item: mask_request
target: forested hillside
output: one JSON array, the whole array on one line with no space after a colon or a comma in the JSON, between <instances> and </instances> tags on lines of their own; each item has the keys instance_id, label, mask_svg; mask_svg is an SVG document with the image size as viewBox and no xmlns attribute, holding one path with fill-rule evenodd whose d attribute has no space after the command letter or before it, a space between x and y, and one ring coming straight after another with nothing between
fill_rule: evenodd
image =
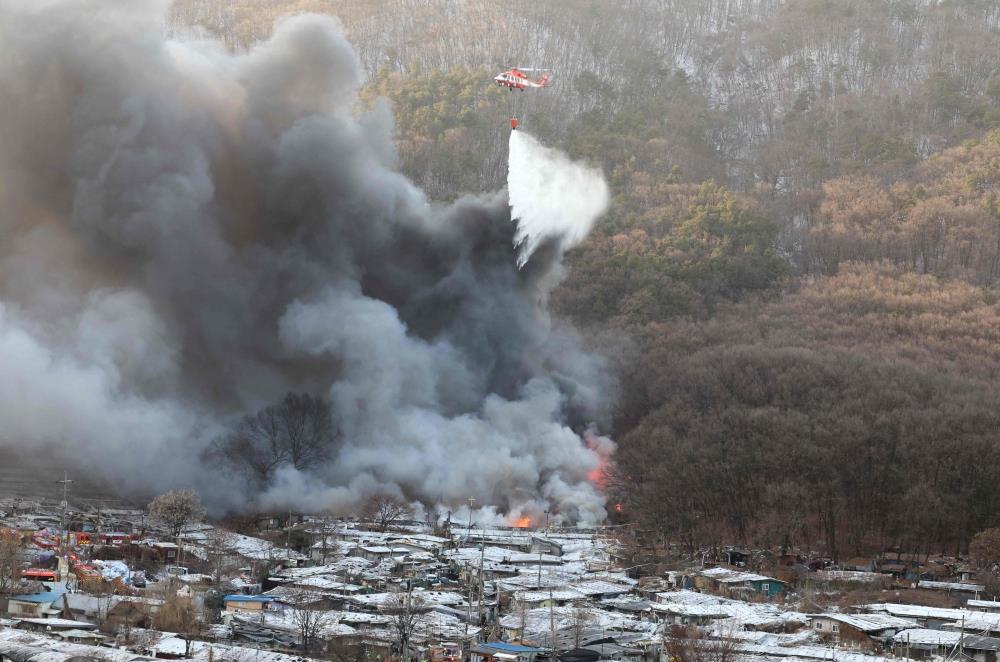
<instances>
[{"instance_id":1,"label":"forested hillside","mask_svg":"<svg viewBox=\"0 0 1000 662\"><path fill-rule=\"evenodd\" d=\"M176 30L206 29L238 51L266 36L280 15L309 10L339 15L369 75L364 104L387 98L394 108L401 169L437 199L492 190L504 185L508 115L517 114L528 132L604 169L613 192L612 208L584 246L569 256L568 276L553 297L554 306L611 357L621 375L613 433L620 445L616 486L625 515L690 548L723 541L818 546L835 556L899 545L907 550L960 549L981 529L1000 524L1000 323L996 289L1000 275L1000 4L990 0L665 0L600 1L465 0L178 0L173 8ZM510 65L552 68L554 85L538 94L509 93L489 84L494 74Z\"/></svg>"}]
</instances>

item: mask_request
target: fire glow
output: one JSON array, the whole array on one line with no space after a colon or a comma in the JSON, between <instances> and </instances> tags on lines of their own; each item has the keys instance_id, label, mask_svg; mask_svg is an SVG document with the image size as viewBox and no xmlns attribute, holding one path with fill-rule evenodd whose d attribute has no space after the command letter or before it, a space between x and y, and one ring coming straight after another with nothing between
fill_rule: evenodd
<instances>
[{"instance_id":1,"label":"fire glow","mask_svg":"<svg viewBox=\"0 0 1000 662\"><path fill-rule=\"evenodd\" d=\"M593 429L589 429L584 432L583 438L588 448L596 457L597 466L587 473L587 480L602 492L606 490L608 479L608 471L610 467L611 457L615 449L615 444L610 438L598 435Z\"/></svg>"},{"instance_id":2,"label":"fire glow","mask_svg":"<svg viewBox=\"0 0 1000 662\"><path fill-rule=\"evenodd\" d=\"M606 470L607 460L603 457L599 459L599 466L591 471L587 474L587 480L603 491L606 487L607 479Z\"/></svg>"},{"instance_id":3,"label":"fire glow","mask_svg":"<svg viewBox=\"0 0 1000 662\"><path fill-rule=\"evenodd\" d=\"M515 528L529 528L533 525L530 516L525 515L518 518L513 522L512 526Z\"/></svg>"}]
</instances>

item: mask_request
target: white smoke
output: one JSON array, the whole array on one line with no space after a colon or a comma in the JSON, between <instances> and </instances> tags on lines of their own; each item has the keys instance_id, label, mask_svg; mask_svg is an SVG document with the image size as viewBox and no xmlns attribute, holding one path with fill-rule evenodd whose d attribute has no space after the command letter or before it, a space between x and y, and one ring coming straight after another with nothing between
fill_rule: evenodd
<instances>
[{"instance_id":1,"label":"white smoke","mask_svg":"<svg viewBox=\"0 0 1000 662\"><path fill-rule=\"evenodd\" d=\"M510 133L509 151L508 188L512 219L518 225L514 240L518 252L517 261L519 267L523 267L541 243L547 240L559 240L564 251L577 245L589 234L595 220L606 210L609 200L608 188L601 171L573 161L561 151L546 147L533 137L521 130L515 130Z\"/></svg>"}]
</instances>

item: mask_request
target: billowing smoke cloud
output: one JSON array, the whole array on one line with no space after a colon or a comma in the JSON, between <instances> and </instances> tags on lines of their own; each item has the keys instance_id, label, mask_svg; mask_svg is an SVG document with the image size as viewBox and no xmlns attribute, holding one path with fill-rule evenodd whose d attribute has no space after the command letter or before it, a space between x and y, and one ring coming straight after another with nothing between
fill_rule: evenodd
<instances>
[{"instance_id":1,"label":"billowing smoke cloud","mask_svg":"<svg viewBox=\"0 0 1000 662\"><path fill-rule=\"evenodd\" d=\"M563 153L544 146L524 131L511 131L509 143L508 189L513 218L517 224L515 242L518 248L518 266L523 267L538 247L547 240L558 240L564 248L570 248L580 243L588 234L595 220L605 211L609 201L608 187L600 171L572 161Z\"/></svg>"},{"instance_id":2,"label":"billowing smoke cloud","mask_svg":"<svg viewBox=\"0 0 1000 662\"><path fill-rule=\"evenodd\" d=\"M219 510L243 505L348 508L375 491L389 491L438 509L455 508L471 496L492 513L538 514L546 508L581 523L602 519L604 501L587 477L602 460L574 431L606 416L611 386L600 359L581 350L573 331L549 319L542 306L565 247L580 239L593 219L564 199L530 215L519 200L525 186L511 184L529 262L518 270L512 249L516 233L505 194L465 198L446 208L435 207L395 167L391 115L385 106L356 117L356 94L364 72L335 19L305 15L280 22L271 39L245 54L229 55L214 41L165 39L165 2L143 0L0 2L0 444L32 453L53 450L137 493L194 485ZM283 467L263 492L248 493L242 482L200 462L201 451L241 414L275 402L291 390L325 394L331 402L342 441L333 460L305 472ZM573 181L566 161L545 168ZM511 158L523 166L527 157L514 141Z\"/></svg>"}]
</instances>

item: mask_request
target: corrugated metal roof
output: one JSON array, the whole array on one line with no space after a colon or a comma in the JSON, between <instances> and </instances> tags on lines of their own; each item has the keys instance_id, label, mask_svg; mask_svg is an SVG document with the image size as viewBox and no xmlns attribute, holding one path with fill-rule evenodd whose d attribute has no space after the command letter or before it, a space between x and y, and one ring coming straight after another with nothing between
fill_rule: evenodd
<instances>
[{"instance_id":1,"label":"corrugated metal roof","mask_svg":"<svg viewBox=\"0 0 1000 662\"><path fill-rule=\"evenodd\" d=\"M253 596L249 595L244 595L234 594L232 595L228 595L224 597L224 602L270 602L276 599L272 596L258 595Z\"/></svg>"},{"instance_id":2,"label":"corrugated metal roof","mask_svg":"<svg viewBox=\"0 0 1000 662\"><path fill-rule=\"evenodd\" d=\"M50 592L44 592L40 593L11 596L10 600L15 601L39 604L50 603L60 598L64 594L61 592L52 591Z\"/></svg>"},{"instance_id":3,"label":"corrugated metal roof","mask_svg":"<svg viewBox=\"0 0 1000 662\"><path fill-rule=\"evenodd\" d=\"M507 652L530 653L537 653L544 652L545 649L538 648L502 642L485 642L475 648L487 648Z\"/></svg>"}]
</instances>

